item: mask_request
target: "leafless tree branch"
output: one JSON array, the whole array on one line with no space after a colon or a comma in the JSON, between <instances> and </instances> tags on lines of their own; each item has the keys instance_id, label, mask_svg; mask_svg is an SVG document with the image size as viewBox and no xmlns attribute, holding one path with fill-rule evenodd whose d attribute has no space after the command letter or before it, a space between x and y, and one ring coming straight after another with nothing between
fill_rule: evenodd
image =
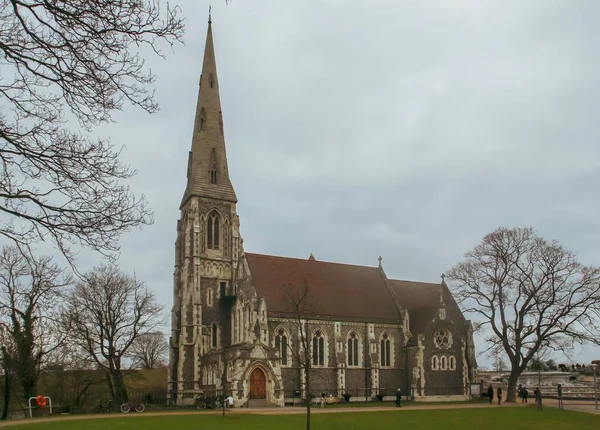
<instances>
[{"instance_id":1,"label":"leafless tree branch","mask_svg":"<svg viewBox=\"0 0 600 430\"><path fill-rule=\"evenodd\" d=\"M165 42L170 46L182 39L183 24L178 7L161 9L159 0L70 0L62 1L18 0L0 0L0 210L6 221L0 224L0 234L18 245L49 239L72 261L78 247L88 247L110 257L118 251L118 236L134 227L153 222L144 197L135 197L125 182L137 173L119 161L121 150L105 140L93 140L89 136L92 127L112 120L111 113L122 108L125 102L134 104L151 113L159 109L149 88L155 78L145 65L142 55L143 48L163 56L158 44ZM73 120L78 120L81 131L72 131Z\"/></svg>"}]
</instances>

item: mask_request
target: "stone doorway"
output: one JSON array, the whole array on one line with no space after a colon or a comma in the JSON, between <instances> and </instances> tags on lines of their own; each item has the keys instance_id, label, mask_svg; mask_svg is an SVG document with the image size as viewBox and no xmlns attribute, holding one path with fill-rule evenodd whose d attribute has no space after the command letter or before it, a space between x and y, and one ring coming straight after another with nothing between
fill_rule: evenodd
<instances>
[{"instance_id":1,"label":"stone doorway","mask_svg":"<svg viewBox=\"0 0 600 430\"><path fill-rule=\"evenodd\" d=\"M255 368L252 372L250 376L250 399L266 399L266 376L264 372L259 368Z\"/></svg>"}]
</instances>

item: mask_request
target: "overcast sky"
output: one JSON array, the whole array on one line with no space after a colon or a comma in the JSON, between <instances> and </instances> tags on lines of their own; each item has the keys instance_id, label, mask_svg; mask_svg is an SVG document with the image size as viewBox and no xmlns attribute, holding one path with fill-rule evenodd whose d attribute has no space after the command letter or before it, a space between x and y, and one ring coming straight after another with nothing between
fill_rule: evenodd
<instances>
[{"instance_id":1,"label":"overcast sky","mask_svg":"<svg viewBox=\"0 0 600 430\"><path fill-rule=\"evenodd\" d=\"M237 194L245 251L306 259L311 252L320 260L375 266L380 254L388 277L435 282L487 233L499 226L534 226L542 236L559 241L577 253L584 264L597 264L600 258L600 205L596 194L600 184L600 153L598 123L600 94L599 1L496 1L464 0L418 1L297 0L289 2L252 0L212 1L213 27L230 175ZM115 116L117 124L102 126L97 132L126 147L124 159L140 171L132 187L147 197L155 212L155 224L123 237L121 267L145 280L169 310L172 304L172 279L178 207L183 193L207 26L208 1L177 0L187 20L184 46L177 46L165 61L151 56L147 61L157 75L156 96L162 111L152 116L130 107ZM575 356L581 362L600 357L600 348Z\"/></svg>"}]
</instances>

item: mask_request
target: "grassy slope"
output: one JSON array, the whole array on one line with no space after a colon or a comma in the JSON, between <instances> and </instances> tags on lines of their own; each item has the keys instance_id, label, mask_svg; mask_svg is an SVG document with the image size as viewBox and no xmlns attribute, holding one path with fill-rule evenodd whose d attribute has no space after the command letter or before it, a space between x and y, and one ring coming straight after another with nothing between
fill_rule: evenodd
<instances>
[{"instance_id":1,"label":"grassy slope","mask_svg":"<svg viewBox=\"0 0 600 430\"><path fill-rule=\"evenodd\" d=\"M434 430L441 429L464 430L528 430L549 429L572 430L598 430L600 426L600 416L547 408L539 414L534 407L522 408L501 407L497 408L441 410L426 410L317 414L312 416L312 430L326 429L330 430L375 429L380 430L405 428ZM118 417L105 419L52 422L5 427L6 429L23 430L120 430L179 430L204 428L214 430L268 430L273 429L300 430L304 428L304 415L278 415L268 416L241 414L228 415L224 418L216 414L178 415L147 417L142 415Z\"/></svg>"}]
</instances>

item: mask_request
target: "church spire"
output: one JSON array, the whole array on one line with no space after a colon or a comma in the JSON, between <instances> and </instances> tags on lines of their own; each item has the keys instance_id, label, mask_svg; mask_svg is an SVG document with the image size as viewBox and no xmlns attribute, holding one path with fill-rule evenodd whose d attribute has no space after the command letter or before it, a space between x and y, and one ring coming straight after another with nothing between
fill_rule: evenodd
<instances>
[{"instance_id":1,"label":"church spire","mask_svg":"<svg viewBox=\"0 0 600 430\"><path fill-rule=\"evenodd\" d=\"M192 196L204 197L233 202L238 202L229 178L224 136L223 123L212 31L212 20L209 10L209 19L196 112L191 151L189 155L186 190L182 202L182 206Z\"/></svg>"}]
</instances>

